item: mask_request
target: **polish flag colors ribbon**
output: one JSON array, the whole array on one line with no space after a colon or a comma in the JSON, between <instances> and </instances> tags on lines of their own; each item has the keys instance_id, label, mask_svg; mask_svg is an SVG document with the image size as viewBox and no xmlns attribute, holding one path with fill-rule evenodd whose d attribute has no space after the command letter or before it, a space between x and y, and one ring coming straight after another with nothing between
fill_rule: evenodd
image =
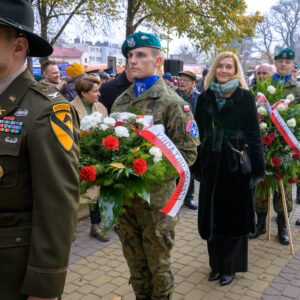
<instances>
[{"instance_id":1,"label":"polish flag colors ribbon","mask_svg":"<svg viewBox=\"0 0 300 300\"><path fill-rule=\"evenodd\" d=\"M190 181L190 173L189 168L185 160L178 149L174 144L167 136L164 132L164 128L163 125L154 125L139 132L140 135L152 144L160 149L165 156L170 162L177 171L180 177L177 185L173 193L170 198L166 204L161 210L164 214L174 217L178 212L184 201L184 199L188 189Z\"/></svg>"},{"instance_id":2,"label":"polish flag colors ribbon","mask_svg":"<svg viewBox=\"0 0 300 300\"><path fill-rule=\"evenodd\" d=\"M273 123L286 142L292 149L294 152L299 153L300 149L300 144L299 142L289 128L285 121L281 116L276 108L277 108L280 103L282 103L282 100L279 101L272 106L272 107L267 99L264 94L260 93L258 93L257 98L257 100L260 105L264 105L268 109L270 116L271 119ZM290 103L285 103L286 106Z\"/></svg>"}]
</instances>

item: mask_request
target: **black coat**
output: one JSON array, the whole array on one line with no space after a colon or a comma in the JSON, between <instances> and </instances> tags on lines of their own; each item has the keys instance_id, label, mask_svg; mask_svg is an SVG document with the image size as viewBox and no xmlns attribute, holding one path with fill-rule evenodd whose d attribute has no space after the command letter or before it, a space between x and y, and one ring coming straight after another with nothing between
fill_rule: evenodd
<instances>
[{"instance_id":1,"label":"black coat","mask_svg":"<svg viewBox=\"0 0 300 300\"><path fill-rule=\"evenodd\" d=\"M101 86L100 91L101 96L99 101L107 108L108 113L110 113L111 109L112 106L117 97L122 94L125 90L129 88L131 84L129 80L127 79L125 71L124 71L114 79L105 83Z\"/></svg>"},{"instance_id":2,"label":"black coat","mask_svg":"<svg viewBox=\"0 0 300 300\"><path fill-rule=\"evenodd\" d=\"M254 211L253 190L249 184L251 178L260 178L264 176L264 164L263 147L259 128L254 96L247 90L237 88L231 98L227 100L223 108L219 111L214 94L210 89L200 94L197 104L195 116L199 129L201 142L198 158L192 169L195 174L200 180L198 228L202 238L211 240L213 234L225 237L239 237L254 231ZM232 150L228 141L236 148L241 150L248 144L247 151L250 157L252 168L252 173L246 175L241 172L239 166L239 155Z\"/></svg>"}]
</instances>

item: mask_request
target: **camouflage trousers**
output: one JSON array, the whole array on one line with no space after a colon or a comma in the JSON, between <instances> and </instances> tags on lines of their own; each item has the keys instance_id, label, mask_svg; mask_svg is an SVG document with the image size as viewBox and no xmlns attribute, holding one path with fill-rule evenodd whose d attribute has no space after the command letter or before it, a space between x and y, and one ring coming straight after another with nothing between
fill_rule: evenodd
<instances>
[{"instance_id":1,"label":"camouflage trousers","mask_svg":"<svg viewBox=\"0 0 300 300\"><path fill-rule=\"evenodd\" d=\"M258 215L259 214L267 214L268 208L268 197L262 198L264 197L257 197L255 201L255 209ZM273 205L274 209L277 214L284 214L282 203L281 193L280 190L275 190L273 193ZM292 197L291 185L287 185L289 186L285 186L285 193L287 208L288 212L291 212L293 208Z\"/></svg>"},{"instance_id":2,"label":"camouflage trousers","mask_svg":"<svg viewBox=\"0 0 300 300\"><path fill-rule=\"evenodd\" d=\"M174 285L173 276L171 270L170 252L174 244L175 228L178 218L172 218L161 213L158 208L154 208L140 198L132 200L133 204L128 207L125 207L125 211L120 218L118 232L120 240L122 244L123 253L127 261L130 272L130 282L134 290L137 299L158 300L164 300L171 299Z\"/></svg>"}]
</instances>

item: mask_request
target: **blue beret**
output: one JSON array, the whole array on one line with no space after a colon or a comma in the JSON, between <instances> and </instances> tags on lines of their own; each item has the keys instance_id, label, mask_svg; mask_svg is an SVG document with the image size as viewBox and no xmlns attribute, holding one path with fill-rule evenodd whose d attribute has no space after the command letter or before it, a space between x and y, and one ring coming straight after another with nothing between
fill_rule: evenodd
<instances>
[{"instance_id":1,"label":"blue beret","mask_svg":"<svg viewBox=\"0 0 300 300\"><path fill-rule=\"evenodd\" d=\"M138 48L143 47L147 47L161 49L161 44L159 38L153 34L141 32L137 32L128 36L124 42L122 46L122 54L127 58L128 51Z\"/></svg>"},{"instance_id":2,"label":"blue beret","mask_svg":"<svg viewBox=\"0 0 300 300\"><path fill-rule=\"evenodd\" d=\"M274 60L283 59L293 60L295 57L295 51L293 49L289 48L285 48L279 51L279 52L275 54Z\"/></svg>"},{"instance_id":3,"label":"blue beret","mask_svg":"<svg viewBox=\"0 0 300 300\"><path fill-rule=\"evenodd\" d=\"M164 79L168 79L166 80L172 81L172 74L168 72L167 72L162 76L163 78Z\"/></svg>"}]
</instances>

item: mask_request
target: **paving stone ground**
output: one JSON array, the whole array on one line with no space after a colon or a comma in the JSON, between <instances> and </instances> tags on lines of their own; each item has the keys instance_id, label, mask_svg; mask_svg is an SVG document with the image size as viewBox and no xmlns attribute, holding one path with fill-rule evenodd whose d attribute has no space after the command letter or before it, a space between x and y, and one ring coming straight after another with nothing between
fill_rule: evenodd
<instances>
[{"instance_id":1,"label":"paving stone ground","mask_svg":"<svg viewBox=\"0 0 300 300\"><path fill-rule=\"evenodd\" d=\"M175 288L173 300L194 300L203 299L207 300L230 299L242 300L261 299L269 300L290 299L300 299L300 227L295 226L295 220L300 217L300 205L296 205L290 219L296 256L291 256L289 247L280 245L276 236L277 231L274 217L272 221L271 240L267 241L265 235L249 241L249 270L245 273L237 273L235 279L232 284L222 287L216 282L208 282L207 277L210 272L206 244L199 236L197 229L197 211L193 211L183 207L180 212L180 221L176 228L175 246L172 252L173 270L175 274ZM120 243L114 231L109 232L110 241L106 243L99 242L89 237L89 219L78 222L77 233L77 238L73 246L63 299L70 300L82 299L87 300L101 299L106 300L135 300L132 289L128 282L129 274L127 265L123 256Z\"/></svg>"}]
</instances>

